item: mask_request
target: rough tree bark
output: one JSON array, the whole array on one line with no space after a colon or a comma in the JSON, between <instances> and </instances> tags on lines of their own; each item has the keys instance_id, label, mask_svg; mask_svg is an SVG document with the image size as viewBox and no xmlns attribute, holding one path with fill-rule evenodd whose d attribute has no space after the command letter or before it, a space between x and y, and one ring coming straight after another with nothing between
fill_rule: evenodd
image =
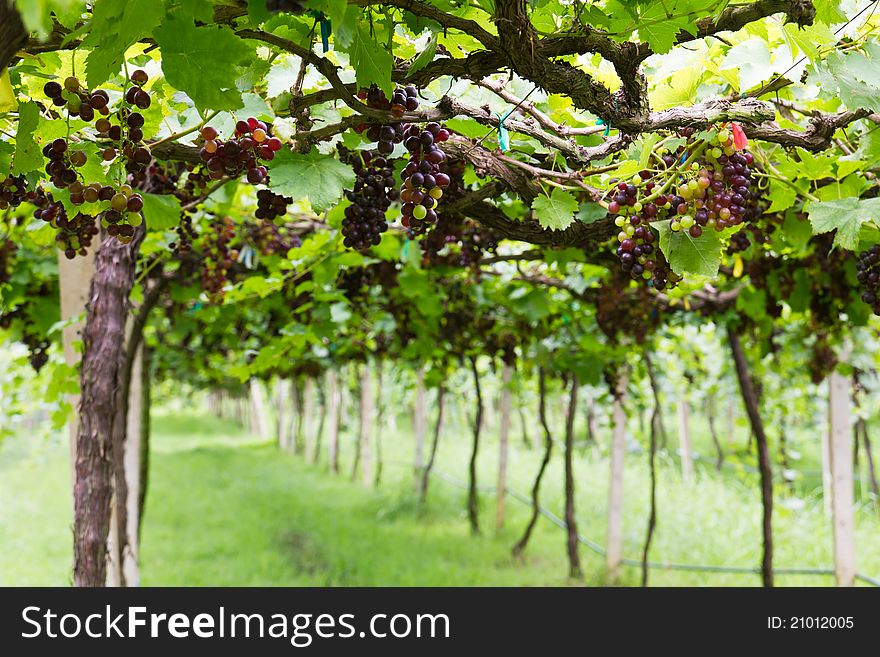
<instances>
[{"instance_id":1,"label":"rough tree bark","mask_svg":"<svg viewBox=\"0 0 880 657\"><path fill-rule=\"evenodd\" d=\"M475 415L473 425L473 438L472 449L469 462L468 493L468 516L472 534L479 534L479 500L477 486L477 462L483 416L483 404L479 373L477 368L476 357L470 357L470 363L475 387L476 399Z\"/></svg>"},{"instance_id":2,"label":"rough tree bark","mask_svg":"<svg viewBox=\"0 0 880 657\"><path fill-rule=\"evenodd\" d=\"M642 553L641 568L641 584L643 588L648 586L649 570L648 564L651 545L657 522L656 495L656 455L658 438L661 432L661 426L662 420L660 410L660 404L658 388L652 362L649 353L645 350L644 358L651 388L654 405L651 416L650 429L649 463L650 475L649 500L649 515L645 540Z\"/></svg>"},{"instance_id":3,"label":"rough tree bark","mask_svg":"<svg viewBox=\"0 0 880 657\"><path fill-rule=\"evenodd\" d=\"M498 475L496 489L495 529L499 530L503 527L505 518L505 508L507 481L507 468L509 445L509 436L511 421L512 399L511 383L513 372L513 365L505 363L502 372L502 384L500 408L499 447Z\"/></svg>"},{"instance_id":4,"label":"rough tree bark","mask_svg":"<svg viewBox=\"0 0 880 657\"><path fill-rule=\"evenodd\" d=\"M417 490L419 490L419 483L421 479L421 472L424 465L424 449L427 430L427 419L426 392L424 378L424 368L420 367L417 372L416 381L416 390L414 408L414 431L415 437L414 460L414 482Z\"/></svg>"},{"instance_id":5,"label":"rough tree bark","mask_svg":"<svg viewBox=\"0 0 880 657\"><path fill-rule=\"evenodd\" d=\"M728 326L727 333L742 396L754 437L757 443L759 462L763 509L762 520L763 544L762 569L762 580L765 587L772 587L774 583L774 576L772 567L773 553L772 519L773 505L772 470L767 439L762 419L760 415L755 390L739 335L733 327Z\"/></svg>"},{"instance_id":6,"label":"rough tree bark","mask_svg":"<svg viewBox=\"0 0 880 657\"><path fill-rule=\"evenodd\" d=\"M613 400L613 428L610 465L608 512L607 531L606 560L607 575L610 582L615 582L618 578L622 559L623 527L623 503L624 465L627 417L625 407L625 399L627 384L626 372L622 369L617 372L612 390Z\"/></svg>"},{"instance_id":7,"label":"rough tree bark","mask_svg":"<svg viewBox=\"0 0 880 657\"><path fill-rule=\"evenodd\" d=\"M564 459L565 479L564 489L565 495L565 518L567 533L567 551L569 563L569 577L574 578L580 578L582 574L578 550L579 546L578 533L575 515L575 489L573 467L574 425L575 420L578 394L578 380L576 375L572 374L572 378L570 395L566 418L565 449Z\"/></svg>"},{"instance_id":8,"label":"rough tree bark","mask_svg":"<svg viewBox=\"0 0 880 657\"><path fill-rule=\"evenodd\" d=\"M856 427L861 429L861 437L864 448L866 463L873 499L873 503L875 510L880 511L880 488L877 477L867 425L864 419L860 419Z\"/></svg>"},{"instance_id":9,"label":"rough tree bark","mask_svg":"<svg viewBox=\"0 0 880 657\"><path fill-rule=\"evenodd\" d=\"M714 395L708 398L707 403L707 416L710 433L716 452L716 471L720 472L724 462L724 452L717 433L716 424L716 400ZM655 413L657 409L655 405Z\"/></svg>"},{"instance_id":10,"label":"rough tree bark","mask_svg":"<svg viewBox=\"0 0 880 657\"><path fill-rule=\"evenodd\" d=\"M428 460L423 469L421 474L420 497L420 506L424 507L426 501L429 485L431 472L435 461L443 422L444 412L445 388L442 382L437 390L437 411L431 447Z\"/></svg>"},{"instance_id":11,"label":"rough tree bark","mask_svg":"<svg viewBox=\"0 0 880 657\"><path fill-rule=\"evenodd\" d=\"M521 426L522 440L524 448L528 450L531 450L533 446L529 434L529 430L525 415L524 405L520 397L520 402L518 405L518 414Z\"/></svg>"},{"instance_id":12,"label":"rough tree bark","mask_svg":"<svg viewBox=\"0 0 880 657\"><path fill-rule=\"evenodd\" d=\"M586 416L587 436L587 440L592 443L598 445L597 435L598 437L598 430L596 422L595 401L591 396L587 399L586 406Z\"/></svg>"},{"instance_id":13,"label":"rough tree bark","mask_svg":"<svg viewBox=\"0 0 880 657\"><path fill-rule=\"evenodd\" d=\"M15 7L14 0L0 0L0 74L7 67L15 55L27 42L28 34L19 14Z\"/></svg>"},{"instance_id":14,"label":"rough tree bark","mask_svg":"<svg viewBox=\"0 0 880 657\"><path fill-rule=\"evenodd\" d=\"M113 439L120 384L121 355L125 348L125 330L129 296L134 280L136 257L144 233L140 229L130 244L122 244L114 237L105 236L96 256L96 269L90 288L87 319L83 332L84 350L80 379L81 397L77 443L74 518L74 584L85 587L100 587L106 584L107 540L111 516Z\"/></svg>"},{"instance_id":15,"label":"rough tree bark","mask_svg":"<svg viewBox=\"0 0 880 657\"><path fill-rule=\"evenodd\" d=\"M539 368L539 419L545 435L545 447L543 457L531 491L532 509L530 517L522 536L512 549L512 554L516 557L521 556L528 544L539 514L540 503L539 499L541 483L552 453L553 441L552 435L549 429L546 417L546 381L544 368Z\"/></svg>"}]
</instances>

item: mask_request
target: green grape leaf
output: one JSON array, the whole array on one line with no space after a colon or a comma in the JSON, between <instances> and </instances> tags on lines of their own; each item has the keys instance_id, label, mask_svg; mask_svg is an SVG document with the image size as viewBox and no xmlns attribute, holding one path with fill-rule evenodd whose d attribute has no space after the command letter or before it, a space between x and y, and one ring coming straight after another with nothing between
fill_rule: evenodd
<instances>
[{"instance_id":1,"label":"green grape leaf","mask_svg":"<svg viewBox=\"0 0 880 657\"><path fill-rule=\"evenodd\" d=\"M599 220L607 216L608 212L604 207L594 202L587 202L582 204L581 204L576 216L577 220L583 223L589 224Z\"/></svg>"},{"instance_id":2,"label":"green grape leaf","mask_svg":"<svg viewBox=\"0 0 880 657\"><path fill-rule=\"evenodd\" d=\"M532 207L541 226L546 229L557 230L564 230L575 221L575 214L579 209L579 204L572 194L561 189L554 188L550 196L540 195L533 201Z\"/></svg>"},{"instance_id":3,"label":"green grape leaf","mask_svg":"<svg viewBox=\"0 0 880 657\"><path fill-rule=\"evenodd\" d=\"M89 87L93 88L101 84L120 70L125 52L128 48L140 39L150 34L166 18L163 4L154 0L103 0L94 4L91 25L91 30L82 45L90 51L86 59L86 77Z\"/></svg>"},{"instance_id":4,"label":"green grape leaf","mask_svg":"<svg viewBox=\"0 0 880 657\"><path fill-rule=\"evenodd\" d=\"M167 81L176 89L186 92L200 109L231 110L244 106L241 95L235 85L236 67L253 55L254 49L226 27L195 27L192 23L177 19L170 19L154 32L162 52L162 65Z\"/></svg>"},{"instance_id":5,"label":"green grape leaf","mask_svg":"<svg viewBox=\"0 0 880 657\"><path fill-rule=\"evenodd\" d=\"M181 207L179 199L171 195L163 195L143 193L144 205L142 212L149 230L166 230L177 226L180 220L181 212Z\"/></svg>"},{"instance_id":6,"label":"green grape leaf","mask_svg":"<svg viewBox=\"0 0 880 657\"><path fill-rule=\"evenodd\" d=\"M760 38L753 38L731 47L719 69L724 70L731 69L738 70L740 78L740 90L744 91L753 88L772 76L773 72L770 54L765 40Z\"/></svg>"},{"instance_id":7,"label":"green grape leaf","mask_svg":"<svg viewBox=\"0 0 880 657\"><path fill-rule=\"evenodd\" d=\"M640 39L647 42L655 53L662 54L671 50L676 41L678 32L682 30L696 34L697 28L692 18L688 16L668 17L666 7L662 2L649 3L640 15L638 28Z\"/></svg>"},{"instance_id":8,"label":"green grape leaf","mask_svg":"<svg viewBox=\"0 0 880 657\"><path fill-rule=\"evenodd\" d=\"M533 288L521 297L518 297L514 302L514 309L527 318L530 322L534 323L539 321L550 314L550 309L546 295L543 290Z\"/></svg>"},{"instance_id":9,"label":"green grape leaf","mask_svg":"<svg viewBox=\"0 0 880 657\"><path fill-rule=\"evenodd\" d=\"M655 221L651 225L658 230L660 238L660 247L674 272L679 275L686 273L697 274L712 277L716 275L721 262L721 242L718 231L712 230L705 230L699 238L693 238L686 230L678 231L672 231L669 221Z\"/></svg>"},{"instance_id":10,"label":"green grape leaf","mask_svg":"<svg viewBox=\"0 0 880 657\"><path fill-rule=\"evenodd\" d=\"M435 33L428 42L424 50L421 51L415 58L407 70L407 77L412 75L421 70L432 61L436 52L438 36Z\"/></svg>"},{"instance_id":11,"label":"green grape leaf","mask_svg":"<svg viewBox=\"0 0 880 657\"><path fill-rule=\"evenodd\" d=\"M0 141L0 171L9 171L15 149L13 145L4 141Z\"/></svg>"},{"instance_id":12,"label":"green grape leaf","mask_svg":"<svg viewBox=\"0 0 880 657\"><path fill-rule=\"evenodd\" d=\"M13 174L20 174L43 168L43 158L40 147L34 140L34 133L39 121L39 107L32 101L19 106L19 119L16 134L16 145L13 160Z\"/></svg>"},{"instance_id":13,"label":"green grape leaf","mask_svg":"<svg viewBox=\"0 0 880 657\"><path fill-rule=\"evenodd\" d=\"M871 220L880 221L880 198L862 199L854 197L848 197L840 199L817 202L811 202L805 206L813 229L813 234L820 234L829 232L836 229L833 245L850 251L858 249L860 231L863 224Z\"/></svg>"},{"instance_id":14,"label":"green grape leaf","mask_svg":"<svg viewBox=\"0 0 880 657\"><path fill-rule=\"evenodd\" d=\"M354 173L351 167L328 155L324 155L313 149L309 154L295 154L286 150L280 151L275 159L270 164L271 188L276 192L296 200L306 198L310 201L313 208L319 211L329 207L340 199L345 188L351 188L354 183Z\"/></svg>"},{"instance_id":15,"label":"green grape leaf","mask_svg":"<svg viewBox=\"0 0 880 657\"><path fill-rule=\"evenodd\" d=\"M766 291L762 289L754 289L750 287L745 287L741 291L736 300L736 308L748 317L757 322L759 322L766 317Z\"/></svg>"},{"instance_id":16,"label":"green grape leaf","mask_svg":"<svg viewBox=\"0 0 880 657\"><path fill-rule=\"evenodd\" d=\"M393 65L393 58L390 52L380 45L372 35L368 24L361 22L357 27L349 51L352 66L356 72L356 82L360 87L367 88L375 84L390 98L393 92L391 73Z\"/></svg>"},{"instance_id":17,"label":"green grape leaf","mask_svg":"<svg viewBox=\"0 0 880 657\"><path fill-rule=\"evenodd\" d=\"M880 46L875 43L867 43L862 52L853 50L844 54L838 51L832 52L820 63L815 66L815 73L810 80L821 86L824 92L833 95L837 89L839 98L845 107L852 109L862 108L876 110L880 109Z\"/></svg>"}]
</instances>

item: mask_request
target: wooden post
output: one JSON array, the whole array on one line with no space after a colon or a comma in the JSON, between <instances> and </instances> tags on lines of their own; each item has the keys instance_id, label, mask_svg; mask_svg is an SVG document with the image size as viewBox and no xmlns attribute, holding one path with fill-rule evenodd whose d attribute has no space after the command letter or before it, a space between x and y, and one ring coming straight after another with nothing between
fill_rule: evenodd
<instances>
[{"instance_id":1,"label":"wooden post","mask_svg":"<svg viewBox=\"0 0 880 657\"><path fill-rule=\"evenodd\" d=\"M853 586L855 582L855 527L853 489L853 465L851 455L850 394L852 387L852 379L839 374L835 369L829 377L829 459L831 475L831 498L835 561L835 574L838 586Z\"/></svg>"},{"instance_id":2,"label":"wooden post","mask_svg":"<svg viewBox=\"0 0 880 657\"><path fill-rule=\"evenodd\" d=\"M677 405L677 410L679 434L679 446L681 454L682 476L684 483L691 483L694 478L694 468L689 429L689 406L686 394L683 390L679 397Z\"/></svg>"},{"instance_id":3,"label":"wooden post","mask_svg":"<svg viewBox=\"0 0 880 657\"><path fill-rule=\"evenodd\" d=\"M622 556L624 462L627 418L624 404L628 379L622 369L618 375L613 397L613 431L611 451L606 555L606 566L609 581L613 582L618 579Z\"/></svg>"},{"instance_id":4,"label":"wooden post","mask_svg":"<svg viewBox=\"0 0 880 657\"><path fill-rule=\"evenodd\" d=\"M290 432L289 393L288 386L288 382L279 376L274 382L273 391L276 425L276 436L279 447L283 452L289 449Z\"/></svg>"},{"instance_id":5,"label":"wooden post","mask_svg":"<svg viewBox=\"0 0 880 657\"><path fill-rule=\"evenodd\" d=\"M67 259L59 250L58 255L58 268L60 295L61 320L66 321L82 315L79 321L67 325L62 332L63 349L66 365L73 367L78 366L81 356L75 345L82 340L83 319L89 292L90 283L95 270L95 254L97 248L89 249L88 256L79 256L72 260ZM73 470L76 459L77 414L76 410L79 404L79 394L69 396L68 400L74 410L69 421L71 482L73 480Z\"/></svg>"},{"instance_id":6,"label":"wooden post","mask_svg":"<svg viewBox=\"0 0 880 657\"><path fill-rule=\"evenodd\" d=\"M414 414L414 431L415 437L414 468L415 474L414 481L417 492L420 488L421 476L421 472L424 466L424 451L427 428L427 419L426 392L424 378L424 368L420 367L417 372Z\"/></svg>"},{"instance_id":7,"label":"wooden post","mask_svg":"<svg viewBox=\"0 0 880 657\"><path fill-rule=\"evenodd\" d=\"M370 438L370 429L372 424L373 408L373 398L371 392L372 385L371 368L366 364L361 367L360 380L360 438L359 436L361 480L365 486L370 486L373 482L373 468Z\"/></svg>"},{"instance_id":8,"label":"wooden post","mask_svg":"<svg viewBox=\"0 0 880 657\"><path fill-rule=\"evenodd\" d=\"M512 397L511 384L513 372L513 366L505 363L502 373L502 384L500 408L499 445L498 479L497 483L495 524L496 530L500 530L504 525L506 492L507 468L509 445L509 435L511 423Z\"/></svg>"},{"instance_id":9,"label":"wooden post","mask_svg":"<svg viewBox=\"0 0 880 657\"><path fill-rule=\"evenodd\" d=\"M264 391L262 382L255 378L250 379L250 399L251 421L252 429L262 441L267 439L269 435Z\"/></svg>"}]
</instances>

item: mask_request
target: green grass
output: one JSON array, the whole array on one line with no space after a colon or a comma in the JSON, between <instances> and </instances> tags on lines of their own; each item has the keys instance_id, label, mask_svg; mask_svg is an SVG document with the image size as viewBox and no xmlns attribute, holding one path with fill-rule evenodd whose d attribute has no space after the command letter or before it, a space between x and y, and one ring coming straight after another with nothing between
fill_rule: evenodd
<instances>
[{"instance_id":1,"label":"green grass","mask_svg":"<svg viewBox=\"0 0 880 657\"><path fill-rule=\"evenodd\" d=\"M464 511L465 492L439 479L433 479L427 511L419 512L412 484L412 441L405 426L382 435L385 461L382 486L370 489L349 480L352 437L343 438L343 476L330 476L324 463L309 467L298 457L280 454L274 444L256 441L232 424L209 416L155 415L153 446L142 550L142 578L145 585L320 585L575 585L567 576L563 532L542 517L523 561L514 560L509 553L527 519L528 507L509 498L507 524L500 533L493 530L494 495L482 494L482 536L470 537ZM69 585L71 505L65 433L43 441L18 436L0 445L0 585ZM651 557L656 561L755 566L760 559L760 507L755 475L732 470L719 476L710 467L698 466L698 480L690 486L680 482L678 461L666 454L659 456L658 525ZM815 493L800 491L801 507L779 486L774 521L777 566L828 567L832 562L830 529ZM578 523L581 534L604 544L608 464L601 448L581 452L576 461ZM647 472L642 454L627 453L625 492L625 555L635 557L640 553L647 516ZM464 480L470 437L465 425L452 423L442 438L437 467L458 479ZM859 572L880 576L880 531L869 508L858 511L857 540ZM758 575L712 574L654 570L651 576L652 585L759 585ZM537 449L523 449L516 424L510 466L510 486L527 493L540 457ZM562 509L562 463L557 449L545 479L541 502L557 513ZM497 446L492 431L486 432L479 463L480 485L493 485ZM587 585L605 584L603 559L583 547L581 554ZM831 585L830 577L782 576L782 585ZM638 568L624 568L621 584L637 584ZM696 434L696 444L709 455L706 435Z\"/></svg>"}]
</instances>

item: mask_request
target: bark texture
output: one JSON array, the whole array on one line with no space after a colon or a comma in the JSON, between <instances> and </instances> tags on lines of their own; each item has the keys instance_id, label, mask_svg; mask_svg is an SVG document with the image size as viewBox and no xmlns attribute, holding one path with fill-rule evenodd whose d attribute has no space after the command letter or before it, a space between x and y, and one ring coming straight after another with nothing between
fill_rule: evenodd
<instances>
[{"instance_id":1,"label":"bark texture","mask_svg":"<svg viewBox=\"0 0 880 657\"><path fill-rule=\"evenodd\" d=\"M763 535L762 580L765 587L772 587L774 583L772 564L773 556L772 513L773 507L772 472L767 439L758 405L758 400L739 335L734 328L728 326L728 338L745 407L757 443L759 462L762 497L762 531Z\"/></svg>"},{"instance_id":2,"label":"bark texture","mask_svg":"<svg viewBox=\"0 0 880 657\"><path fill-rule=\"evenodd\" d=\"M513 556L520 556L527 546L538 517L540 504L539 500L541 483L552 453L553 441L552 435L549 429L546 417L546 387L545 372L542 367L539 371L539 419L545 435L545 447L543 457L531 492L532 504L532 510L529 521L520 540L512 548Z\"/></svg>"},{"instance_id":3,"label":"bark texture","mask_svg":"<svg viewBox=\"0 0 880 657\"><path fill-rule=\"evenodd\" d=\"M96 256L96 270L90 288L87 318L83 333L84 351L80 376L81 392L74 492L74 584L85 587L102 587L106 581L107 540L111 515L113 442L121 384L120 377L123 361L128 300L133 284L137 251L144 234L139 230L130 244L124 245L112 237L105 237Z\"/></svg>"}]
</instances>

